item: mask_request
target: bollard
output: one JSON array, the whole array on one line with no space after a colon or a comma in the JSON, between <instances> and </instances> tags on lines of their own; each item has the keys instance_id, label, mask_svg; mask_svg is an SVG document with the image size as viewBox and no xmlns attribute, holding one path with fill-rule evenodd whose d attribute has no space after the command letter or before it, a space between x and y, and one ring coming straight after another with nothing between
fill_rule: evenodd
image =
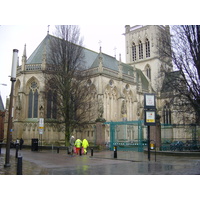
<instances>
[{"instance_id":1,"label":"bollard","mask_svg":"<svg viewBox=\"0 0 200 200\"><path fill-rule=\"evenodd\" d=\"M80 156L82 156L82 148L80 148L79 153Z\"/></svg>"},{"instance_id":2,"label":"bollard","mask_svg":"<svg viewBox=\"0 0 200 200\"><path fill-rule=\"evenodd\" d=\"M16 153L15 157L18 158L18 155L19 145L16 145Z\"/></svg>"},{"instance_id":3,"label":"bollard","mask_svg":"<svg viewBox=\"0 0 200 200\"><path fill-rule=\"evenodd\" d=\"M0 156L1 154L1 143L0 145Z\"/></svg>"},{"instance_id":4,"label":"bollard","mask_svg":"<svg viewBox=\"0 0 200 200\"><path fill-rule=\"evenodd\" d=\"M93 156L93 148L91 148L91 156Z\"/></svg>"},{"instance_id":5,"label":"bollard","mask_svg":"<svg viewBox=\"0 0 200 200\"><path fill-rule=\"evenodd\" d=\"M18 157L17 168L17 175L22 175L22 156L20 156Z\"/></svg>"},{"instance_id":6,"label":"bollard","mask_svg":"<svg viewBox=\"0 0 200 200\"><path fill-rule=\"evenodd\" d=\"M117 146L114 146L114 158L117 158Z\"/></svg>"},{"instance_id":7,"label":"bollard","mask_svg":"<svg viewBox=\"0 0 200 200\"><path fill-rule=\"evenodd\" d=\"M57 153L59 153L59 147L57 147Z\"/></svg>"}]
</instances>

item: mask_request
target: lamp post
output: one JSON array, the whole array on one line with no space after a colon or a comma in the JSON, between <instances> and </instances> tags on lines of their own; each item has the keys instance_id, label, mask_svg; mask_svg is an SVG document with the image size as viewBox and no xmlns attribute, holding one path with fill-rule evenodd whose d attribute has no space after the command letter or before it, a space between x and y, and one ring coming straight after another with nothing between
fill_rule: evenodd
<instances>
[{"instance_id":1,"label":"lamp post","mask_svg":"<svg viewBox=\"0 0 200 200\"><path fill-rule=\"evenodd\" d=\"M4 167L10 167L10 136L12 125L12 115L13 99L14 83L16 80L17 61L18 57L18 51L17 49L13 49L13 55L12 64L11 77L10 82L11 80L11 87L10 100L9 111L8 122L7 135L6 150L5 163Z\"/></svg>"}]
</instances>

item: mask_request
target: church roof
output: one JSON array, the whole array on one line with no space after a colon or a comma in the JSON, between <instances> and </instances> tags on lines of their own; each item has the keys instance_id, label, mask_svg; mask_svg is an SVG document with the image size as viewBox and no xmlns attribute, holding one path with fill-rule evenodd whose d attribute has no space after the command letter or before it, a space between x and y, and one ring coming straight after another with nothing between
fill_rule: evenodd
<instances>
[{"instance_id":1,"label":"church roof","mask_svg":"<svg viewBox=\"0 0 200 200\"><path fill-rule=\"evenodd\" d=\"M46 44L48 39L48 35L47 35L35 50L28 59L26 63L27 64L37 64L42 63L42 58L44 50L45 44Z\"/></svg>"},{"instance_id":2,"label":"church roof","mask_svg":"<svg viewBox=\"0 0 200 200\"><path fill-rule=\"evenodd\" d=\"M0 96L0 111L4 111L4 107L1 95Z\"/></svg>"},{"instance_id":3,"label":"church roof","mask_svg":"<svg viewBox=\"0 0 200 200\"><path fill-rule=\"evenodd\" d=\"M137 73L136 81L138 84L141 80L141 85L143 90L148 91L149 83L148 81L141 70L136 68L136 75Z\"/></svg>"},{"instance_id":4,"label":"church roof","mask_svg":"<svg viewBox=\"0 0 200 200\"><path fill-rule=\"evenodd\" d=\"M98 67L99 65L99 59L100 55L102 57L103 67L108 68L112 70L117 71L119 70L119 61L116 60L116 58L106 54L102 53L98 53L93 51L86 48L83 48L84 56L84 64L86 68L86 69ZM31 55L27 60L26 64L41 64L42 62L42 61L44 50L46 50L47 60L47 64L48 62L48 52L49 48L48 47L49 43L49 39L56 38L53 36L48 34L42 41ZM123 73L128 75L133 75L133 69L131 66L124 63L120 63L123 67ZM45 47L46 45L46 49Z\"/></svg>"},{"instance_id":5,"label":"church roof","mask_svg":"<svg viewBox=\"0 0 200 200\"><path fill-rule=\"evenodd\" d=\"M99 61L101 56L102 59L103 67L109 68L116 71L120 70L118 68L118 62L114 57L107 55L103 53L99 53L91 66L91 68L94 68L99 66Z\"/></svg>"},{"instance_id":6,"label":"church roof","mask_svg":"<svg viewBox=\"0 0 200 200\"><path fill-rule=\"evenodd\" d=\"M93 51L86 48L83 48L84 55L84 59L83 64L86 68L86 69L95 68L99 66L100 56L101 58L103 67L106 68L116 71L119 71L119 65L122 66L122 73L133 77L134 75L134 70L132 66L116 60L116 58L101 52L98 53ZM49 47L48 47L50 38L51 39L60 39L48 34L42 41L28 59L26 63L26 64L30 65L31 64L42 64L43 55L46 50L46 62L49 63L48 55ZM136 74L136 82L137 82L141 81L142 89L146 91L148 90L149 83L145 76L144 75L140 69L135 68Z\"/></svg>"}]
</instances>

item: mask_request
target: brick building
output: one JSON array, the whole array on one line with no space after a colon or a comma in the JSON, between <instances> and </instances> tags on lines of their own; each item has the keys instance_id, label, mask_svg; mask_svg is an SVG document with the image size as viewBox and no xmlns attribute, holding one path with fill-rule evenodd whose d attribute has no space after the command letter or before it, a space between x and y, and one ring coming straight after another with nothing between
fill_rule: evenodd
<instances>
[{"instance_id":1,"label":"brick building","mask_svg":"<svg viewBox=\"0 0 200 200\"><path fill-rule=\"evenodd\" d=\"M5 111L3 103L1 96L0 94L0 142L2 142L4 137L4 123Z\"/></svg>"}]
</instances>

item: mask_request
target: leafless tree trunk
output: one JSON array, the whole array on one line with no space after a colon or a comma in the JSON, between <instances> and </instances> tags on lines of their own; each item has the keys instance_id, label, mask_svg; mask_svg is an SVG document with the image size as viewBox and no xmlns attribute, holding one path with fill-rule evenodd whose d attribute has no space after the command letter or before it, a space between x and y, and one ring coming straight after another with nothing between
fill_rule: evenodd
<instances>
[{"instance_id":1,"label":"leafless tree trunk","mask_svg":"<svg viewBox=\"0 0 200 200\"><path fill-rule=\"evenodd\" d=\"M63 25L61 26L56 26L56 37L51 36L49 42L49 49L47 50L48 62L48 66L45 72L46 76L46 88L47 110L47 118L52 119L57 119L62 124L64 124L65 132L65 144L67 145L69 141L70 135L74 128L79 126L89 120L87 116L92 108L90 100L91 100L90 89L87 85L87 81L88 75L87 71L84 67L84 54L82 44L82 40L80 37L80 31L78 26L70 25Z\"/></svg>"},{"instance_id":2,"label":"leafless tree trunk","mask_svg":"<svg viewBox=\"0 0 200 200\"><path fill-rule=\"evenodd\" d=\"M171 95L175 99L179 98L179 103L175 105L180 107L182 111L194 114L196 123L200 124L200 25L179 25L171 27L171 40L166 40L167 36L164 35L161 37L162 39L161 45L159 45L159 52L161 57L163 61L169 65L173 64L174 70L180 71L177 73L170 73L171 77L169 78L168 85L163 86L168 88L172 91L177 95ZM164 72L166 76L170 74L164 69ZM170 57L172 58L172 63L169 63Z\"/></svg>"}]
</instances>

